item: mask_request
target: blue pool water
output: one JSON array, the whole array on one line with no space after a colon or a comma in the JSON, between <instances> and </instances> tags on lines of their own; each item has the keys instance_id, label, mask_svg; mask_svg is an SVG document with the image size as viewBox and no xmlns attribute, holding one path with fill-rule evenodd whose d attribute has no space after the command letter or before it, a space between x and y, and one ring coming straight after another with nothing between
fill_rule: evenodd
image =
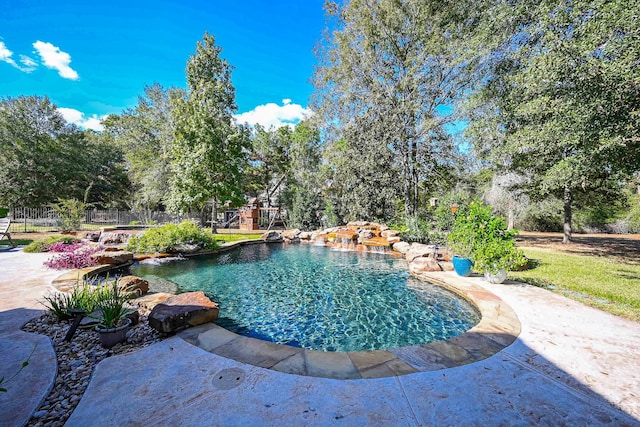
<instances>
[{"instance_id":1,"label":"blue pool water","mask_svg":"<svg viewBox=\"0 0 640 427\"><path fill-rule=\"evenodd\" d=\"M479 314L467 301L439 286L421 281L410 276L405 260L384 254L336 251L328 248L308 245L285 246L277 244L247 246L214 256L173 262L161 265L140 264L131 267L133 274L153 279L158 277L175 282L179 293L200 290L220 305L219 325L238 334L282 344L324 351L351 351L387 349L442 340L464 333L479 321Z\"/></svg>"}]
</instances>

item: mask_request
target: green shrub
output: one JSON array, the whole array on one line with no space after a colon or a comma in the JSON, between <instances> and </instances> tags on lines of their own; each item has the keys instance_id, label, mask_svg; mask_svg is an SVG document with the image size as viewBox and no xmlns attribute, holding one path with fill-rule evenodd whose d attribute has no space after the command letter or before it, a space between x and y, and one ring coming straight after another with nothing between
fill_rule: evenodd
<instances>
[{"instance_id":1,"label":"green shrub","mask_svg":"<svg viewBox=\"0 0 640 427\"><path fill-rule=\"evenodd\" d=\"M425 244L429 244L442 245L446 244L446 234L433 229L433 223L429 220L414 216L407 219L401 230L400 237L403 241L410 242L417 242Z\"/></svg>"},{"instance_id":2,"label":"green shrub","mask_svg":"<svg viewBox=\"0 0 640 427\"><path fill-rule=\"evenodd\" d=\"M519 227L525 230L531 231L554 232L561 232L563 228L563 202L559 199L551 197L542 201L532 203L528 205L519 221Z\"/></svg>"},{"instance_id":3,"label":"green shrub","mask_svg":"<svg viewBox=\"0 0 640 427\"><path fill-rule=\"evenodd\" d=\"M141 235L132 237L127 244L127 250L137 253L170 253L176 251L176 246L182 244L197 244L203 249L215 249L217 245L215 237L209 232L202 229L195 223L190 221L185 221L179 224L167 224L147 230Z\"/></svg>"},{"instance_id":4,"label":"green shrub","mask_svg":"<svg viewBox=\"0 0 640 427\"><path fill-rule=\"evenodd\" d=\"M85 210L91 206L90 204L84 203L76 199L59 199L57 203L50 205L59 215L59 225L63 231L71 231L80 229L82 223L85 218Z\"/></svg>"},{"instance_id":5,"label":"green shrub","mask_svg":"<svg viewBox=\"0 0 640 427\"><path fill-rule=\"evenodd\" d=\"M52 235L40 240L37 240L26 246L23 250L24 252L31 253L47 252L50 246L56 243L72 244L81 241L74 236L64 235Z\"/></svg>"},{"instance_id":6,"label":"green shrub","mask_svg":"<svg viewBox=\"0 0 640 427\"><path fill-rule=\"evenodd\" d=\"M521 250L517 248L514 237L518 232L514 230L508 231L505 218L493 215L491 207L486 205L475 199L467 208L459 208L452 230L448 237L449 245L454 254L473 259L475 269L483 273L487 271L494 273L501 269L510 270L524 265L527 261Z\"/></svg>"}]
</instances>

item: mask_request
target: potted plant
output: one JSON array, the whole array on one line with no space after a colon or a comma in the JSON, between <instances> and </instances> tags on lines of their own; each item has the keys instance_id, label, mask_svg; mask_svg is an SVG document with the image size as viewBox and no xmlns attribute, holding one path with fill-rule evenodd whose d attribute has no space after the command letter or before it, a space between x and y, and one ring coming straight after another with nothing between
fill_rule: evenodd
<instances>
[{"instance_id":1,"label":"potted plant","mask_svg":"<svg viewBox=\"0 0 640 427\"><path fill-rule=\"evenodd\" d=\"M100 336L101 345L106 348L111 348L116 344L124 341L129 328L131 324L131 320L127 316L133 311L126 307L126 303L130 298L130 294L123 292L119 287L117 281L111 286L106 286L98 299L96 306L99 315L97 318L99 322L96 329Z\"/></svg>"},{"instance_id":2,"label":"potted plant","mask_svg":"<svg viewBox=\"0 0 640 427\"><path fill-rule=\"evenodd\" d=\"M462 211L456 218L451 231L447 237L448 246L453 254L452 261L454 269L458 275L465 277L471 275L472 269L474 263L472 258L475 240L475 231L473 225L466 217Z\"/></svg>"},{"instance_id":3,"label":"potted plant","mask_svg":"<svg viewBox=\"0 0 640 427\"><path fill-rule=\"evenodd\" d=\"M514 230L507 230L505 218L493 215L491 207L483 204L475 199L464 212L456 218L450 237L453 247L456 247L456 239L458 245L464 244L471 248L469 255L473 260L475 270L484 274L486 279L492 283L502 283L507 277L507 271L521 266L526 263L526 259L521 250L516 247L515 236L518 232Z\"/></svg>"}]
</instances>

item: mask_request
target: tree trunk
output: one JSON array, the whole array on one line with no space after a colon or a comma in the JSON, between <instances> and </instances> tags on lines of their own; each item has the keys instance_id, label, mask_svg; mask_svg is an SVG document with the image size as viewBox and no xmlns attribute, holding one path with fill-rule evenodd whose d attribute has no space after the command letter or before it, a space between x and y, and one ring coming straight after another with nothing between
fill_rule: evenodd
<instances>
[{"instance_id":1,"label":"tree trunk","mask_svg":"<svg viewBox=\"0 0 640 427\"><path fill-rule=\"evenodd\" d=\"M507 214L508 222L507 226L507 230L510 231L514 229L515 223L515 213L513 208L509 208Z\"/></svg>"},{"instance_id":2,"label":"tree trunk","mask_svg":"<svg viewBox=\"0 0 640 427\"><path fill-rule=\"evenodd\" d=\"M411 183L410 162L409 147L405 146L407 151L404 155L403 164L403 176L405 207L405 218L407 219L412 216L411 205L410 201L412 192L411 189Z\"/></svg>"},{"instance_id":3,"label":"tree trunk","mask_svg":"<svg viewBox=\"0 0 640 427\"><path fill-rule=\"evenodd\" d=\"M217 200L214 198L212 202L212 206L211 227L211 231L213 234L217 234Z\"/></svg>"},{"instance_id":4,"label":"tree trunk","mask_svg":"<svg viewBox=\"0 0 640 427\"><path fill-rule=\"evenodd\" d=\"M563 229L564 233L563 238L563 244L571 243L572 237L572 195L570 187L565 187L564 192L564 222Z\"/></svg>"}]
</instances>

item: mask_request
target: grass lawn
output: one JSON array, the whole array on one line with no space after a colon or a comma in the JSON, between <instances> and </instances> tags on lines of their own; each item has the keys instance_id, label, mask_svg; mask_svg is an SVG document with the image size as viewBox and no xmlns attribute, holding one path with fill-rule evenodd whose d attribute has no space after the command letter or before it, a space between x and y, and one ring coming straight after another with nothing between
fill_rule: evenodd
<instances>
[{"instance_id":1,"label":"grass lawn","mask_svg":"<svg viewBox=\"0 0 640 427\"><path fill-rule=\"evenodd\" d=\"M19 246L22 245L27 245L33 242L35 240L31 239L17 239L12 237L12 242L13 240L14 244ZM5 238L4 239L0 241L0 246L8 246L10 245L9 241Z\"/></svg>"},{"instance_id":2,"label":"grass lawn","mask_svg":"<svg viewBox=\"0 0 640 427\"><path fill-rule=\"evenodd\" d=\"M259 239L262 235L262 233L226 233L222 234L214 234L216 240L220 241L229 242L233 242L241 240Z\"/></svg>"},{"instance_id":3,"label":"grass lawn","mask_svg":"<svg viewBox=\"0 0 640 427\"><path fill-rule=\"evenodd\" d=\"M510 279L546 288L589 305L640 322L640 265L633 265L610 259L594 256L569 254L535 248L524 248L525 255L539 262L538 267L527 271L509 273Z\"/></svg>"}]
</instances>

